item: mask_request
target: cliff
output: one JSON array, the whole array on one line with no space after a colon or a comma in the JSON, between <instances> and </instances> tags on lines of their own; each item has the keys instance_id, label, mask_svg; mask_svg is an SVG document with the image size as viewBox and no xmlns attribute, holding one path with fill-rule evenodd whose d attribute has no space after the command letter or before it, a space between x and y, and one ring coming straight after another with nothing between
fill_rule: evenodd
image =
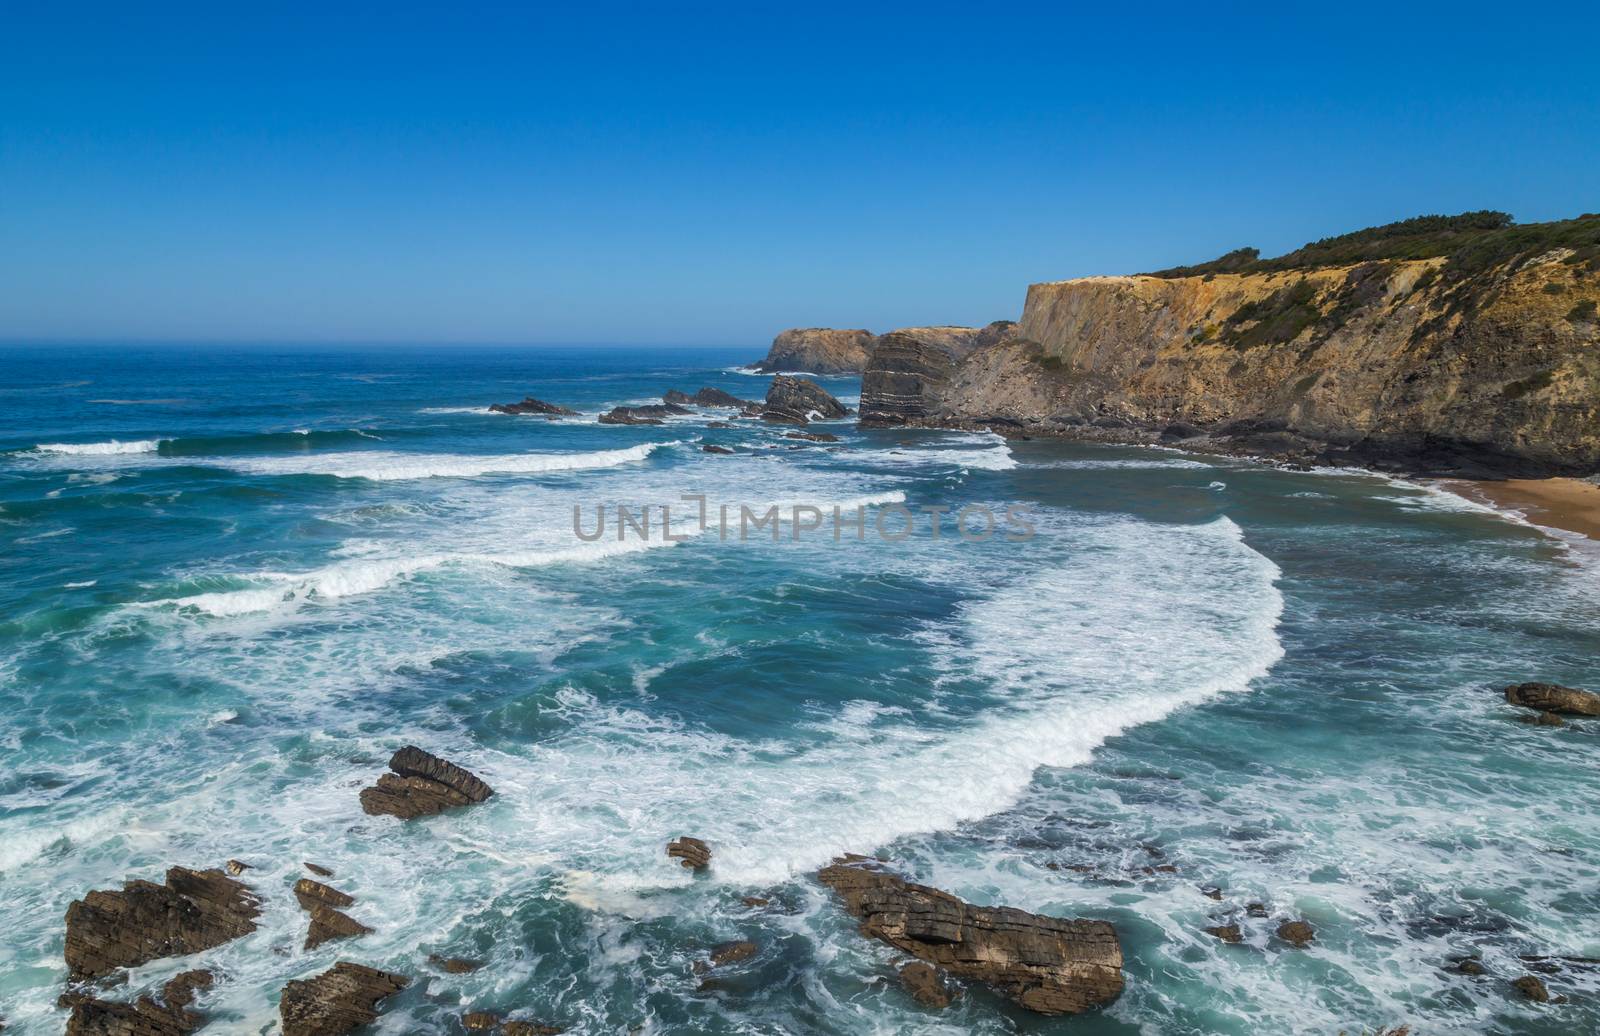
<instances>
[{"instance_id":1,"label":"cliff","mask_svg":"<svg viewBox=\"0 0 1600 1036\"><path fill-rule=\"evenodd\" d=\"M966 352L902 334L882 336L863 379L861 417L865 424L987 425L1000 430L1135 442L1191 440L1199 445L1313 461L1347 462L1436 474L1509 475L1590 474L1600 465L1600 215L1557 223L1428 232L1426 242L1391 226L1319 242L1275 261L1243 249L1211 264L1152 275L1091 277L1030 286L1021 323L1007 340Z\"/></svg>"},{"instance_id":2,"label":"cliff","mask_svg":"<svg viewBox=\"0 0 1600 1036\"><path fill-rule=\"evenodd\" d=\"M776 336L766 358L756 364L755 369L764 373L803 371L819 374L858 374L865 370L868 360L881 338L869 331L822 328L787 329ZM980 347L995 344L1010 336L1016 325L1011 321L995 321L981 328L958 326L936 326L907 328L891 333L907 335L953 353L964 354Z\"/></svg>"}]
</instances>

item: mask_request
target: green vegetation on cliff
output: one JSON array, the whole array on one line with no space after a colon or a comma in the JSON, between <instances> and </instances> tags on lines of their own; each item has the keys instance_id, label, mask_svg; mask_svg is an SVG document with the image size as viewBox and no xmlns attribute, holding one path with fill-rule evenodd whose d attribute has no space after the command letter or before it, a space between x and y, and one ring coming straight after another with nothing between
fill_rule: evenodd
<instances>
[{"instance_id":1,"label":"green vegetation on cliff","mask_svg":"<svg viewBox=\"0 0 1600 1036\"><path fill-rule=\"evenodd\" d=\"M1558 249L1573 250L1566 262L1600 272L1600 214L1586 214L1573 219L1540 223L1516 224L1507 213L1486 210L1450 216L1423 216L1315 241L1277 258L1261 259L1256 249L1238 249L1210 262L1158 271L1147 275L1165 278L1215 275L1220 273L1253 274L1333 267L1383 260L1409 260L1445 258L1444 276L1461 280L1496 267Z\"/></svg>"}]
</instances>

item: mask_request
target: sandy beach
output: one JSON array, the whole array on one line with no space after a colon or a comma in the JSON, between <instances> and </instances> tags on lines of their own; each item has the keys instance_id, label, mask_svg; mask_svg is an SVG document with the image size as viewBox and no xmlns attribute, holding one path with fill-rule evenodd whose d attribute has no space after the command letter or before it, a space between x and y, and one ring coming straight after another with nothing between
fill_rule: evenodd
<instances>
[{"instance_id":1,"label":"sandy beach","mask_svg":"<svg viewBox=\"0 0 1600 1036\"><path fill-rule=\"evenodd\" d=\"M1577 533L1592 539L1600 539L1600 484L1574 478L1552 478L1539 480L1469 481L1445 481L1441 485L1470 498L1501 508L1520 512L1537 525Z\"/></svg>"}]
</instances>

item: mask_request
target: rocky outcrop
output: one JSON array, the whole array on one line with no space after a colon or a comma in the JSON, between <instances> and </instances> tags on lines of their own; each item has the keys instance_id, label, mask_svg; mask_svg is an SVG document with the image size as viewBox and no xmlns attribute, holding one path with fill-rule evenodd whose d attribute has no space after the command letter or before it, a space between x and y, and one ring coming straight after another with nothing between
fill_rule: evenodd
<instances>
[{"instance_id":1,"label":"rocky outcrop","mask_svg":"<svg viewBox=\"0 0 1600 1036\"><path fill-rule=\"evenodd\" d=\"M1357 243L1378 241L1389 253L1349 247L1306 249L1295 255L1183 276L1090 277L1030 286L1021 322L1007 339L966 352L937 339L890 334L879 341L863 376L862 422L972 427L1124 442L1153 442L1174 426L1199 434L1193 447L1465 477L1594 473L1600 462L1600 216L1443 239L1438 248L1394 228L1377 228Z\"/></svg>"},{"instance_id":2,"label":"rocky outcrop","mask_svg":"<svg viewBox=\"0 0 1600 1036\"><path fill-rule=\"evenodd\" d=\"M951 988L943 972L929 964L920 961L916 961L903 966L898 973L902 985L919 1004L939 1010L950 1005L957 992Z\"/></svg>"},{"instance_id":3,"label":"rocky outcrop","mask_svg":"<svg viewBox=\"0 0 1600 1036\"><path fill-rule=\"evenodd\" d=\"M600 415L598 419L599 423L613 425L658 425L664 423L665 417L689 415L691 411L680 405L670 403L635 406L619 406Z\"/></svg>"},{"instance_id":4,"label":"rocky outcrop","mask_svg":"<svg viewBox=\"0 0 1600 1036\"><path fill-rule=\"evenodd\" d=\"M1315 936L1314 927L1304 920L1291 920L1279 925L1275 934L1281 939L1297 948L1304 948L1314 941Z\"/></svg>"},{"instance_id":5,"label":"rocky outcrop","mask_svg":"<svg viewBox=\"0 0 1600 1036\"><path fill-rule=\"evenodd\" d=\"M708 387L702 387L692 396L677 390L670 390L663 395L663 402L669 405L750 410L760 407L757 402L745 400L719 389Z\"/></svg>"},{"instance_id":6,"label":"rocky outcrop","mask_svg":"<svg viewBox=\"0 0 1600 1036\"><path fill-rule=\"evenodd\" d=\"M1570 715L1595 717L1600 716L1600 695L1590 692L1552 684L1535 682L1509 686L1504 690L1506 701L1510 704L1537 710L1542 714Z\"/></svg>"},{"instance_id":7,"label":"rocky outcrop","mask_svg":"<svg viewBox=\"0 0 1600 1036\"><path fill-rule=\"evenodd\" d=\"M329 970L307 980L292 980L283 988L279 1006L283 1036L342 1036L376 1020L379 1002L410 984L406 977L341 960Z\"/></svg>"},{"instance_id":8,"label":"rocky outcrop","mask_svg":"<svg viewBox=\"0 0 1600 1036\"><path fill-rule=\"evenodd\" d=\"M793 431L785 433L784 438L811 442L828 443L835 443L841 441L838 436L828 433L814 433Z\"/></svg>"},{"instance_id":9,"label":"rocky outcrop","mask_svg":"<svg viewBox=\"0 0 1600 1036\"><path fill-rule=\"evenodd\" d=\"M946 892L908 882L863 858L848 858L820 871L818 878L838 894L850 912L861 919L861 931L958 978L981 982L1026 1008L1046 1015L1075 1014L1113 1002L1123 990L1121 945L1113 925L1103 921L1058 919L1007 907L976 907Z\"/></svg>"},{"instance_id":10,"label":"rocky outcrop","mask_svg":"<svg viewBox=\"0 0 1600 1036\"><path fill-rule=\"evenodd\" d=\"M332 939L357 937L371 933L371 929L343 913L341 908L352 905L356 900L346 893L310 879L300 879L294 887L294 894L301 906L310 916L308 931L303 948L309 951Z\"/></svg>"},{"instance_id":11,"label":"rocky outcrop","mask_svg":"<svg viewBox=\"0 0 1600 1036\"><path fill-rule=\"evenodd\" d=\"M209 971L194 970L180 973L164 985L159 999L146 996L131 1004L83 997L74 1001L66 1029L67 1036L186 1036L200 1027L205 1020L201 1014L188 1009L195 999L198 991L212 986L213 977Z\"/></svg>"},{"instance_id":12,"label":"rocky outcrop","mask_svg":"<svg viewBox=\"0 0 1600 1036\"><path fill-rule=\"evenodd\" d=\"M466 974L477 970L483 966L482 962L474 959L449 957L433 954L428 957L429 962L447 974Z\"/></svg>"},{"instance_id":13,"label":"rocky outcrop","mask_svg":"<svg viewBox=\"0 0 1600 1036\"><path fill-rule=\"evenodd\" d=\"M529 396L517 403L503 404L494 404L489 407L490 412L515 415L535 415L549 417L576 416L578 411L539 400Z\"/></svg>"},{"instance_id":14,"label":"rocky outcrop","mask_svg":"<svg viewBox=\"0 0 1600 1036\"><path fill-rule=\"evenodd\" d=\"M711 859L711 851L705 842L698 838L682 836L669 843L666 848L666 855L671 858L679 859L684 868L698 871L707 868Z\"/></svg>"},{"instance_id":15,"label":"rocky outcrop","mask_svg":"<svg viewBox=\"0 0 1600 1036\"><path fill-rule=\"evenodd\" d=\"M847 416L851 411L814 382L804 378L780 375L774 378L767 393L761 415L762 419L769 422L805 425L812 419L833 419Z\"/></svg>"},{"instance_id":16,"label":"rocky outcrop","mask_svg":"<svg viewBox=\"0 0 1600 1036\"><path fill-rule=\"evenodd\" d=\"M133 967L155 959L201 952L254 931L260 911L259 902L249 888L218 870L195 871L176 866L167 871L164 885L138 880L127 882L121 891L95 890L69 906L66 916L65 958L72 979L101 977L120 967Z\"/></svg>"},{"instance_id":17,"label":"rocky outcrop","mask_svg":"<svg viewBox=\"0 0 1600 1036\"><path fill-rule=\"evenodd\" d=\"M799 371L822 375L861 373L877 339L873 332L857 329L805 328L785 330L776 336L766 357L755 365L755 369L763 373L779 373L787 371Z\"/></svg>"},{"instance_id":18,"label":"rocky outcrop","mask_svg":"<svg viewBox=\"0 0 1600 1036\"><path fill-rule=\"evenodd\" d=\"M373 815L387 814L407 819L436 814L450 808L484 802L494 793L488 785L467 770L414 746L406 746L395 753L389 763L391 773L382 774L375 786L363 790L359 796L364 812Z\"/></svg>"}]
</instances>

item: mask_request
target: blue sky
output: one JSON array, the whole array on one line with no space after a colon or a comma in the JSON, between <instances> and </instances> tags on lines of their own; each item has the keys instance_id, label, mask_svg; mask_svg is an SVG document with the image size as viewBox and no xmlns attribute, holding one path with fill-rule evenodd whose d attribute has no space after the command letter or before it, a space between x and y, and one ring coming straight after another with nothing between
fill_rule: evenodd
<instances>
[{"instance_id":1,"label":"blue sky","mask_svg":"<svg viewBox=\"0 0 1600 1036\"><path fill-rule=\"evenodd\" d=\"M782 327L977 323L1018 314L1028 282L1195 262L1248 243L1275 255L1316 237L1422 213L1499 207L1528 222L1600 209L1600 75L1596 5L1171 5L572 5L566 9L453 5L83 5L11 3L0 6L0 339L752 344L761 347Z\"/></svg>"}]
</instances>

